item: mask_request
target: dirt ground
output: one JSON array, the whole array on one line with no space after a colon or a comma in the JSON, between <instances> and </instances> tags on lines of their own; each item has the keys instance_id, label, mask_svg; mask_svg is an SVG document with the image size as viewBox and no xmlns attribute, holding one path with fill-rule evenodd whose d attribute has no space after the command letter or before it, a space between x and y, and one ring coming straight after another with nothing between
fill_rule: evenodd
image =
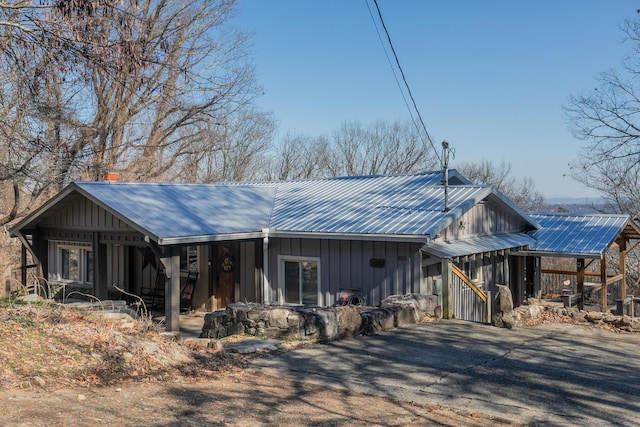
<instances>
[{"instance_id":1,"label":"dirt ground","mask_svg":"<svg viewBox=\"0 0 640 427\"><path fill-rule=\"evenodd\" d=\"M259 355L244 355L211 349L193 349L159 336L151 322L134 321L128 317L107 317L54 308L9 306L0 308L0 425L23 426L221 426L259 426L263 425L296 426L378 425L393 426L443 425L452 426L485 426L508 425L508 421L492 419L482 415L438 406L422 406L362 394L352 393L271 377L249 367L248 360Z\"/></svg>"},{"instance_id":2,"label":"dirt ground","mask_svg":"<svg viewBox=\"0 0 640 427\"><path fill-rule=\"evenodd\" d=\"M296 384L248 370L244 370L217 379L194 382L175 382L137 383L103 387L67 388L52 391L38 390L13 390L0 392L1 425L26 426L204 426L265 426L269 425L286 426L376 426L416 426L435 425L458 426L485 426L508 425L508 422L436 406L421 406L360 394L347 393L306 384Z\"/></svg>"}]
</instances>

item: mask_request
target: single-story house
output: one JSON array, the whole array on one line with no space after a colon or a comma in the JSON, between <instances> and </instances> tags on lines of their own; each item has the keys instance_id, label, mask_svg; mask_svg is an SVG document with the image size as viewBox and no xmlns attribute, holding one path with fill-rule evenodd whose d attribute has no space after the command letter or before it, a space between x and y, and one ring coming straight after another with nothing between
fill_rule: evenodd
<instances>
[{"instance_id":1,"label":"single-story house","mask_svg":"<svg viewBox=\"0 0 640 427\"><path fill-rule=\"evenodd\" d=\"M33 256L40 276L52 284L83 284L99 299L109 298L117 287L138 295L166 276L165 305L168 330L179 329L180 289L190 271L198 273L190 307L215 310L235 301L250 301L268 304L303 304L332 305L344 291L358 293L372 306L391 294L420 293L440 295L444 316L487 322L491 317L491 294L499 283L510 286L517 296L534 295L536 254L528 251L536 241L532 234L541 228L538 221L521 210L491 186L471 184L454 170L397 175L358 176L276 182L199 184L103 182L74 182L9 230ZM520 285L527 281L533 284L529 288Z\"/></svg>"}]
</instances>

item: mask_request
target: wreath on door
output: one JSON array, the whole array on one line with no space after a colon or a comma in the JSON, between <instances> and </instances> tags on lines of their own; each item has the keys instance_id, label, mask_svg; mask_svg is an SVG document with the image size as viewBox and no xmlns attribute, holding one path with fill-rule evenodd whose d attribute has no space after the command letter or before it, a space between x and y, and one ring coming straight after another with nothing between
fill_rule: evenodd
<instances>
[{"instance_id":1,"label":"wreath on door","mask_svg":"<svg viewBox=\"0 0 640 427\"><path fill-rule=\"evenodd\" d=\"M232 254L230 253L226 253L221 257L220 262L220 269L225 272L229 273L233 271L235 266L235 260Z\"/></svg>"}]
</instances>

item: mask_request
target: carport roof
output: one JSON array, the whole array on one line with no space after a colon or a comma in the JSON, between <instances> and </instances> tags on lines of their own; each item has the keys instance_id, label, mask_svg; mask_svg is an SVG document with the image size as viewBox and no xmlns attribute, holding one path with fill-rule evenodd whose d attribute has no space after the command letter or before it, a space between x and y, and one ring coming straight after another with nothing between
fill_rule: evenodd
<instances>
[{"instance_id":1,"label":"carport roof","mask_svg":"<svg viewBox=\"0 0 640 427\"><path fill-rule=\"evenodd\" d=\"M627 215L600 214L586 215L533 214L529 216L542 225L540 229L531 234L535 241L529 248L538 255L561 256L580 258L600 258L611 244L621 235L631 239L640 239L640 229Z\"/></svg>"}]
</instances>

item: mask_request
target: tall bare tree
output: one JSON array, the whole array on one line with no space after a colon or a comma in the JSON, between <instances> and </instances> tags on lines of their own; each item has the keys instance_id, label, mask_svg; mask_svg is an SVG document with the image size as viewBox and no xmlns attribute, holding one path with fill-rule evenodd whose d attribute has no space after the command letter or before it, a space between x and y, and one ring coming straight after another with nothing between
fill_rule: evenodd
<instances>
[{"instance_id":1,"label":"tall bare tree","mask_svg":"<svg viewBox=\"0 0 640 427\"><path fill-rule=\"evenodd\" d=\"M276 152L271 168L271 176L281 179L402 173L438 169L437 157L429 143L422 138L420 134L411 123L389 122L379 120L366 127L358 121L346 121L328 137L322 136L314 138L302 135L285 135L280 145L276 145Z\"/></svg>"},{"instance_id":2,"label":"tall bare tree","mask_svg":"<svg viewBox=\"0 0 640 427\"><path fill-rule=\"evenodd\" d=\"M627 213L635 217L640 216L640 88L637 77L640 72L640 17L626 21L623 27L627 42L632 45L630 55L624 59L621 70L617 71L613 70L601 73L597 78L597 87L593 90L574 95L569 98L569 104L565 109L569 125L575 137L585 142L578 159L571 164L573 177L587 186L597 190L609 203L611 208L618 212Z\"/></svg>"},{"instance_id":3,"label":"tall bare tree","mask_svg":"<svg viewBox=\"0 0 640 427\"><path fill-rule=\"evenodd\" d=\"M163 0L60 0L35 3L28 1L0 2L0 72L4 78L0 92L0 108L3 132L0 136L0 151L4 154L0 170L0 183L5 191L16 190L13 202L4 207L3 224L26 212L40 195L49 190L56 191L73 179L99 179L105 172L115 171L132 180L158 180L187 175L191 167L185 158L196 151L229 152L233 138L218 139L211 129L223 127L240 143L238 120L250 110L256 118L262 116L250 106L257 92L252 68L246 58L246 36L227 25L235 13L234 0L198 0L186 3Z\"/></svg>"}]
</instances>

